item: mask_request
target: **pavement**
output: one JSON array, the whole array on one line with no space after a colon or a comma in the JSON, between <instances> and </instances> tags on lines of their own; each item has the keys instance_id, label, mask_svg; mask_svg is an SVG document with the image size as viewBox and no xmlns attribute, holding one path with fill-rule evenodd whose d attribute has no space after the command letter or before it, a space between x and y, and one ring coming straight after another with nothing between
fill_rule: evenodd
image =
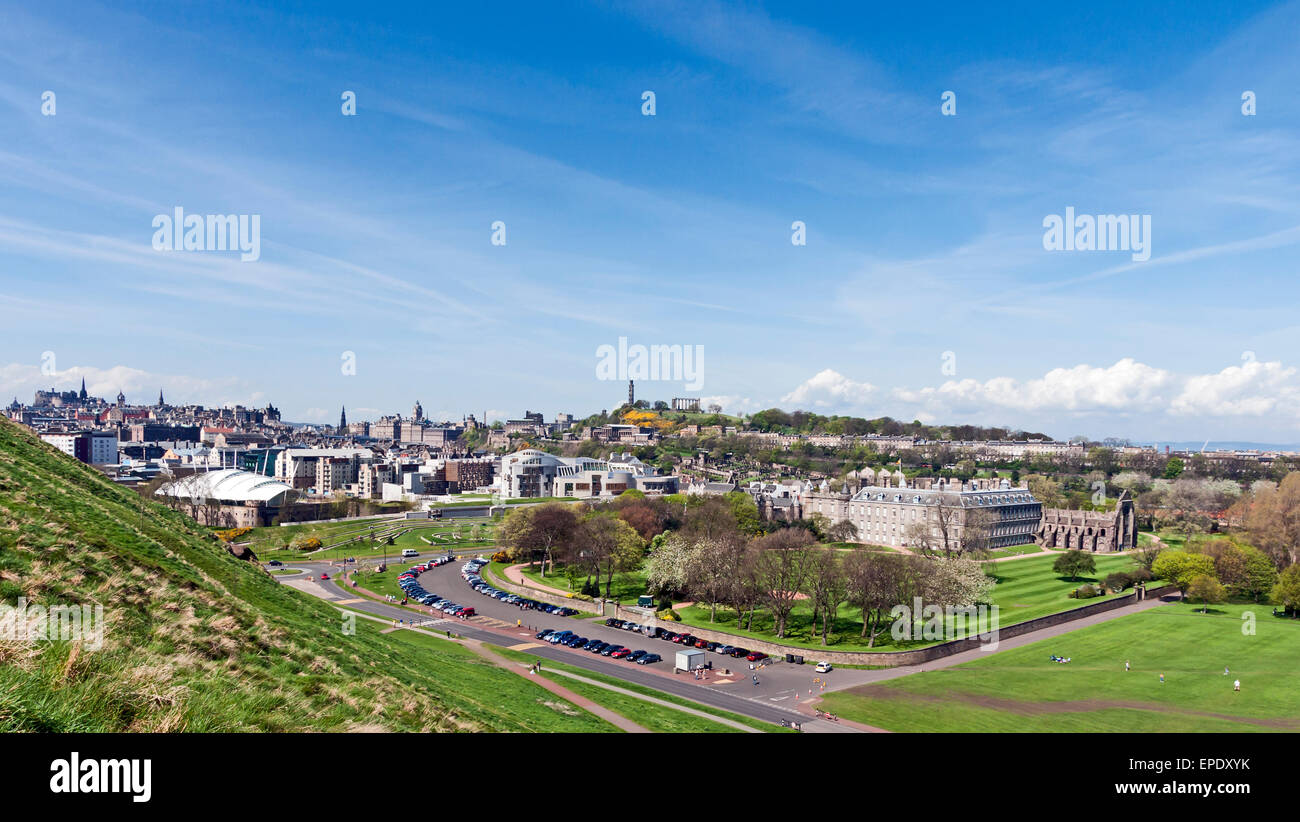
<instances>
[{"instance_id":1,"label":"pavement","mask_svg":"<svg viewBox=\"0 0 1300 822\"><path fill-rule=\"evenodd\" d=\"M521 651L655 689L707 705L768 722L800 721L804 732L871 732L881 730L845 720L831 721L815 717L821 694L961 664L995 652L976 649L919 665L873 670L838 668L827 674L816 674L811 667L770 659L751 671L747 661L704 651L713 668L701 681L689 673L673 673L673 658L680 645L604 625L604 620L587 614L563 617L509 605L474 592L460 576L462 562L456 561L420 574L420 584L431 593L475 608L479 615L464 621L418 605L403 606L367 598L334 577L345 569L328 561L292 563L310 572L308 576L278 577L279 582L335 604L393 621L401 619L420 627ZM546 628L573 631L586 637L659 653L665 660L645 667L535 640L535 634ZM1039 630L998 643L996 650L1006 650L1162 605L1161 599L1150 599L1110 611ZM422 558L394 562L389 570L396 575ZM330 574L328 582L318 579L322 572ZM812 659L816 651L805 651L804 655ZM430 551L424 558L439 555Z\"/></svg>"}]
</instances>

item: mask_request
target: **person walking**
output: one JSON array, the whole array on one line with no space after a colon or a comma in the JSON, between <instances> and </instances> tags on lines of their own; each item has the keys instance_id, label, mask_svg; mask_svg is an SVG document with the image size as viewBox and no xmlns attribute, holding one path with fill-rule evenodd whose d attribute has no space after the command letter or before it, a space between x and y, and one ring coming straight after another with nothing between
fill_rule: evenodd
<instances>
[{"instance_id":1,"label":"person walking","mask_svg":"<svg viewBox=\"0 0 1300 822\"><path fill-rule=\"evenodd\" d=\"M1162 672L1159 676L1159 681L1162 683L1166 682L1165 681L1165 677L1163 673Z\"/></svg>"},{"instance_id":2,"label":"person walking","mask_svg":"<svg viewBox=\"0 0 1300 822\"><path fill-rule=\"evenodd\" d=\"M1240 681L1239 679L1234 681L1234 692L1239 692L1240 690Z\"/></svg>"},{"instance_id":3,"label":"person walking","mask_svg":"<svg viewBox=\"0 0 1300 822\"><path fill-rule=\"evenodd\" d=\"M1130 671L1130 664L1128 660L1126 660L1125 665L1125 671L1128 672Z\"/></svg>"}]
</instances>

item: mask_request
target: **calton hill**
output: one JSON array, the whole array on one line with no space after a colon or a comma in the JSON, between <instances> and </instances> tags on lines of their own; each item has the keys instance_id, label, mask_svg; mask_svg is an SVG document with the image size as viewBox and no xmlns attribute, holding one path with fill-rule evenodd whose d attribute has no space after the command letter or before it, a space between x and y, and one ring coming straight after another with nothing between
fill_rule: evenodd
<instances>
[{"instance_id":1,"label":"calton hill","mask_svg":"<svg viewBox=\"0 0 1300 822\"><path fill-rule=\"evenodd\" d=\"M820 517L788 523L762 522L751 496L740 491L718 496L676 494L657 498L630 491L610 501L572 503L552 502L511 511L500 525L493 573L502 578L505 565L518 565L530 581L581 596L635 604L640 596L652 596L660 619L803 648L842 651L892 651L934 644L935 638L895 639L891 610L920 598L925 604L956 608L996 604L1001 627L1130 593L1135 585L1175 590L1207 614L1225 604L1269 604L1282 614L1294 614L1300 603L1300 567L1296 563L1300 531L1300 474L1292 473L1276 486L1259 482L1244 488L1234 503L1241 526L1202 525L1186 511L1169 518L1147 515L1161 528L1141 533L1137 550L1104 554L1023 547L1030 555L993 560L976 535L962 541L924 540L914 551L860 543L851 523L829 524Z\"/></svg>"}]
</instances>

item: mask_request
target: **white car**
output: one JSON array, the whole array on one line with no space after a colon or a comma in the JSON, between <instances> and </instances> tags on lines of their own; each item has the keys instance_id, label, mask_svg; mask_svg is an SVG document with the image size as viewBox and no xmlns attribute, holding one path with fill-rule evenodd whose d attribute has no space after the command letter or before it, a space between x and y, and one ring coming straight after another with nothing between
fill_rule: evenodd
<instances>
[{"instance_id":1,"label":"white car","mask_svg":"<svg viewBox=\"0 0 1300 822\"><path fill-rule=\"evenodd\" d=\"M833 666L828 662L818 662L814 670L818 673L827 673L833 670Z\"/></svg>"}]
</instances>

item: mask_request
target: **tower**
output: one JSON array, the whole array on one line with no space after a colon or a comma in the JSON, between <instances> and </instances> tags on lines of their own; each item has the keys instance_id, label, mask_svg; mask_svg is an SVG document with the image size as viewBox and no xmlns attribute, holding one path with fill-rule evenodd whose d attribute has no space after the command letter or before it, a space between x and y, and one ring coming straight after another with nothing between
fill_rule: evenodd
<instances>
[{"instance_id":1,"label":"tower","mask_svg":"<svg viewBox=\"0 0 1300 822\"><path fill-rule=\"evenodd\" d=\"M412 417L413 421L417 423L422 421L424 417L423 411L421 403L417 400L413 408Z\"/></svg>"},{"instance_id":2,"label":"tower","mask_svg":"<svg viewBox=\"0 0 1300 822\"><path fill-rule=\"evenodd\" d=\"M160 390L158 400L158 404L157 402L158 407L162 407L165 405L163 393L161 387Z\"/></svg>"},{"instance_id":3,"label":"tower","mask_svg":"<svg viewBox=\"0 0 1300 822\"><path fill-rule=\"evenodd\" d=\"M628 394L628 405L631 406L635 404L634 381L629 379Z\"/></svg>"},{"instance_id":4,"label":"tower","mask_svg":"<svg viewBox=\"0 0 1300 822\"><path fill-rule=\"evenodd\" d=\"M125 397L123 392L119 389L119 394L117 395L116 402L118 407L122 407L125 403Z\"/></svg>"},{"instance_id":5,"label":"tower","mask_svg":"<svg viewBox=\"0 0 1300 822\"><path fill-rule=\"evenodd\" d=\"M79 400L85 401L88 396L84 376L81 383L81 388L79 394Z\"/></svg>"},{"instance_id":6,"label":"tower","mask_svg":"<svg viewBox=\"0 0 1300 822\"><path fill-rule=\"evenodd\" d=\"M341 406L341 412L339 426L339 431L341 432L345 431L347 427L346 412L345 406Z\"/></svg>"}]
</instances>

